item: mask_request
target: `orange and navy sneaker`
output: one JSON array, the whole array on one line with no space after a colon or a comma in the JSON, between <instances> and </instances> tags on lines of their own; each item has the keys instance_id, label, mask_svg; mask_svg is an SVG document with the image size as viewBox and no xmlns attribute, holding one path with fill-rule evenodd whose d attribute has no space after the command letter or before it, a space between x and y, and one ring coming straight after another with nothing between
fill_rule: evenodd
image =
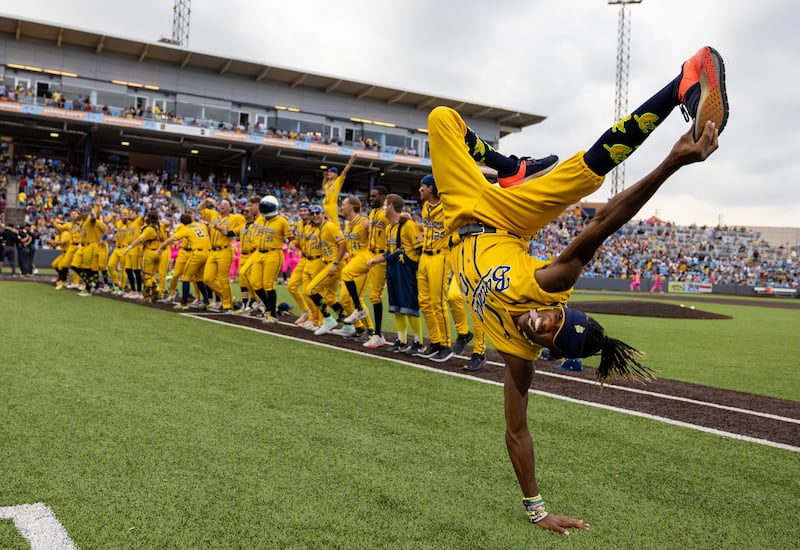
<instances>
[{"instance_id":1,"label":"orange and navy sneaker","mask_svg":"<svg viewBox=\"0 0 800 550\"><path fill-rule=\"evenodd\" d=\"M719 133L724 129L728 118L728 104L725 83L725 73L723 61L719 53L713 48L707 46L702 48L683 64L681 79L678 86L678 100L684 105L690 116L695 119L694 134L695 140L699 139L706 122L710 120L715 123Z\"/></svg>"},{"instance_id":2,"label":"orange and navy sneaker","mask_svg":"<svg viewBox=\"0 0 800 550\"><path fill-rule=\"evenodd\" d=\"M517 160L516 169L513 173L503 174L498 173L498 182L501 187L506 188L518 185L546 174L552 170L558 163L558 157L555 155L550 155L541 159L535 159L528 157L518 158L512 155L509 158Z\"/></svg>"}]
</instances>

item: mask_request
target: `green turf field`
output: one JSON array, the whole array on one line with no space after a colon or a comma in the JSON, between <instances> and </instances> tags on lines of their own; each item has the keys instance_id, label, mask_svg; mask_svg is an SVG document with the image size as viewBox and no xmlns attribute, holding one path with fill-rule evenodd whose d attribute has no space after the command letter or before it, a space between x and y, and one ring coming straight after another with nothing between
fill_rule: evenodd
<instances>
[{"instance_id":1,"label":"green turf field","mask_svg":"<svg viewBox=\"0 0 800 550\"><path fill-rule=\"evenodd\" d=\"M567 545L571 548L791 548L800 540L797 520L800 473L799 454L536 395L530 407L540 487L550 510L587 520L593 528L565 539L526 523L518 488L503 442L502 391L498 386L426 371L390 361L202 321L125 302L77 296L42 284L0 282L0 319L6 336L0 371L0 508L41 501L51 508L78 548L516 548ZM791 341L781 348L779 335L797 328L798 313L775 314L775 310L708 305L706 309L734 314L733 321L669 321L607 316L603 323L644 348L664 376L798 400L797 344ZM0 548L28 548L10 520L0 520Z\"/></svg>"}]
</instances>

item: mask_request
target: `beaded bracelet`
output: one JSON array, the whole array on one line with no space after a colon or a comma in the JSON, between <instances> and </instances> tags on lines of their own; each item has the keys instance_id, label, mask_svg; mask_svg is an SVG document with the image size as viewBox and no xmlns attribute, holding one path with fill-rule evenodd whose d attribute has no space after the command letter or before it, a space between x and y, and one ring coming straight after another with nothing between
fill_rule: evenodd
<instances>
[{"instance_id":1,"label":"beaded bracelet","mask_svg":"<svg viewBox=\"0 0 800 550\"><path fill-rule=\"evenodd\" d=\"M523 498L523 504L525 507L528 518L532 523L537 523L549 515L545 510L543 500L539 494L534 497L528 498Z\"/></svg>"}]
</instances>

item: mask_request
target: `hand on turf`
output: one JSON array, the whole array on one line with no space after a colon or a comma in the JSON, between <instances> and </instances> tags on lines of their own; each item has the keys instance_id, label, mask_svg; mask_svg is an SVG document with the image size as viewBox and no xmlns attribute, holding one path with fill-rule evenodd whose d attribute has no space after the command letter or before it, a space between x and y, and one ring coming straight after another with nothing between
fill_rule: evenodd
<instances>
[{"instance_id":1,"label":"hand on turf","mask_svg":"<svg viewBox=\"0 0 800 550\"><path fill-rule=\"evenodd\" d=\"M568 535L570 534L567 528L572 527L584 530L589 530L589 524L584 522L581 520L577 520L570 517L552 514L547 514L549 515L535 524L541 528L558 532L564 535Z\"/></svg>"}]
</instances>

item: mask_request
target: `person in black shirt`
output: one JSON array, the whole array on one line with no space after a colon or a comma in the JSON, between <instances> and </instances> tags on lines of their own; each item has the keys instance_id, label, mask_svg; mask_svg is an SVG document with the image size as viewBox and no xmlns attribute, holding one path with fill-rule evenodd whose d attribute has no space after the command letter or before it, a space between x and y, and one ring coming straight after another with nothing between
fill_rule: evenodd
<instances>
[{"instance_id":1,"label":"person in black shirt","mask_svg":"<svg viewBox=\"0 0 800 550\"><path fill-rule=\"evenodd\" d=\"M4 261L10 265L12 278L16 276L17 260L17 248L16 244L18 239L16 230L3 224L0 224L0 275L2 275Z\"/></svg>"}]
</instances>

